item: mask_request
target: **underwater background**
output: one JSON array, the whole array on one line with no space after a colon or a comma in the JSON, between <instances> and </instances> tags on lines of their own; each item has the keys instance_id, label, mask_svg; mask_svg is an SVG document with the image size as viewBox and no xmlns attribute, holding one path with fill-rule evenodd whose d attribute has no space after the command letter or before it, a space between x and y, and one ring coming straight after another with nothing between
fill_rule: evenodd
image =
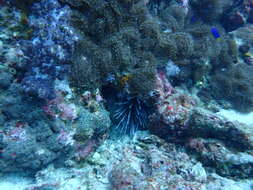
<instances>
[{"instance_id":1,"label":"underwater background","mask_svg":"<svg viewBox=\"0 0 253 190\"><path fill-rule=\"evenodd\" d=\"M0 0L0 190L253 190L253 0L22 0Z\"/></svg>"}]
</instances>

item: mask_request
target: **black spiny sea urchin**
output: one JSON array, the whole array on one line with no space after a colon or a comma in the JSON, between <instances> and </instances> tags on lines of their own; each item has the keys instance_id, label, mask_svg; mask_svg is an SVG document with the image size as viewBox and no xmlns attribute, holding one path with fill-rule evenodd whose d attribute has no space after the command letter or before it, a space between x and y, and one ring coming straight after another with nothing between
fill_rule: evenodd
<instances>
[{"instance_id":1,"label":"black spiny sea urchin","mask_svg":"<svg viewBox=\"0 0 253 190\"><path fill-rule=\"evenodd\" d=\"M143 130L147 128L148 120L151 108L147 106L143 100L136 96L132 96L126 93L119 92L118 90L110 86L105 86L102 90L102 94L106 101L106 106L108 110L111 114L111 118L114 124L112 128L113 132L116 132L118 136L119 135L126 135L124 134L132 135L138 130Z\"/></svg>"},{"instance_id":2,"label":"black spiny sea urchin","mask_svg":"<svg viewBox=\"0 0 253 190\"><path fill-rule=\"evenodd\" d=\"M122 101L114 103L113 110L112 118L114 121L115 125L115 129L120 131L120 134L128 134L133 135L137 130L141 130L146 128L148 121L148 117L149 113L148 108L145 104L140 98L136 97L127 97L122 100Z\"/></svg>"}]
</instances>

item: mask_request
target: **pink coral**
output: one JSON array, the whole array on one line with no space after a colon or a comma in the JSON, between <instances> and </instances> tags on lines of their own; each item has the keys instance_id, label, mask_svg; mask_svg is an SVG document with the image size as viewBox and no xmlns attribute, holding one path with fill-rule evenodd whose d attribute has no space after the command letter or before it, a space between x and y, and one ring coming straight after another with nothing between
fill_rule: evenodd
<instances>
[{"instance_id":1,"label":"pink coral","mask_svg":"<svg viewBox=\"0 0 253 190\"><path fill-rule=\"evenodd\" d=\"M78 116L77 112L77 108L75 104L71 103L66 103L63 96L59 91L56 98L47 102L48 103L44 106L43 107L44 112L48 115L54 118L60 117L61 119L66 120L71 120L71 121L75 120Z\"/></svg>"},{"instance_id":2,"label":"pink coral","mask_svg":"<svg viewBox=\"0 0 253 190\"><path fill-rule=\"evenodd\" d=\"M182 126L186 125L187 119L188 121L190 111L193 105L194 105L194 101L188 96L184 93L179 90L175 90L172 86L168 79L166 77L165 73L161 71L158 71L156 75L156 91L158 92L159 96L157 99L157 110L158 112L161 116L162 120L165 124L169 124L171 126L178 126L178 125Z\"/></svg>"},{"instance_id":3,"label":"pink coral","mask_svg":"<svg viewBox=\"0 0 253 190\"><path fill-rule=\"evenodd\" d=\"M58 105L57 106L61 113L60 116L63 120L74 120L78 117L77 113L77 109L75 105L76 104L70 103L72 104L62 103Z\"/></svg>"},{"instance_id":4,"label":"pink coral","mask_svg":"<svg viewBox=\"0 0 253 190\"><path fill-rule=\"evenodd\" d=\"M57 92L56 96L57 94L56 98L53 99L48 101L47 104L42 107L43 111L49 116L53 118L57 118L58 117L57 112L57 105L63 102L64 100L64 99L61 93L59 92Z\"/></svg>"}]
</instances>

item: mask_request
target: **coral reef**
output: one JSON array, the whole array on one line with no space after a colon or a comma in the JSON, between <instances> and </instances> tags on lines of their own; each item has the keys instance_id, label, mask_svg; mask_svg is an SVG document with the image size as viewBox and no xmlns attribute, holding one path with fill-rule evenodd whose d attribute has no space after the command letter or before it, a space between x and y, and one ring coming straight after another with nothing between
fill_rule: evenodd
<instances>
[{"instance_id":1,"label":"coral reef","mask_svg":"<svg viewBox=\"0 0 253 190\"><path fill-rule=\"evenodd\" d=\"M252 75L253 69L251 65L248 65L244 63L239 63L241 64L232 65L231 67L222 69L216 71L212 77L212 88L214 96L219 99L224 99L228 101L232 104L233 108L242 112L248 112L253 110L253 91L252 84L253 80Z\"/></svg>"},{"instance_id":2,"label":"coral reef","mask_svg":"<svg viewBox=\"0 0 253 190\"><path fill-rule=\"evenodd\" d=\"M57 1L41 1L32 5L29 17L23 18L23 9L19 10L8 4L17 2L8 2L0 9L1 19L0 23L2 31L0 38L0 71L1 75L0 92L0 156L1 160L0 164L1 172L22 172L32 174L52 163L56 163L59 165L65 165L68 159L77 159L86 157L83 155L87 146L87 142L93 142L98 145L99 141L110 126L110 119L108 114L100 103L102 99L97 92L95 101L92 97L89 103L89 107L82 108L84 102L80 99L76 98L65 77L68 72L68 63L70 61L77 35L67 22L71 11L69 7L62 5ZM26 27L30 30L32 27L32 32L27 33ZM5 22L11 17L13 18L9 23ZM97 109L92 109L92 114L90 113L92 107ZM25 23L22 19L27 19ZM19 31L23 29L22 33Z\"/></svg>"},{"instance_id":3,"label":"coral reef","mask_svg":"<svg viewBox=\"0 0 253 190\"><path fill-rule=\"evenodd\" d=\"M64 130L69 131L64 123L58 122L54 123L48 119L41 108L42 104L35 99L28 100L19 93L17 93L22 91L22 87L19 85L12 84L7 92L1 93L1 113L4 121L0 129L1 138L0 142L1 146L1 154L0 152L1 162L0 167L2 172L25 171L32 173L37 171L56 160L64 155L67 159L66 155L71 152L71 145L67 144L63 144L60 142L58 137L60 130Z\"/></svg>"},{"instance_id":4,"label":"coral reef","mask_svg":"<svg viewBox=\"0 0 253 190\"><path fill-rule=\"evenodd\" d=\"M117 2L119 1L105 2L98 8L96 3L92 4L87 2L77 3L66 1L73 6L76 6L90 13L88 18L85 14L76 11L72 18L72 23L81 33L82 39L76 49L73 57L72 76L72 84L79 89L93 90L107 84L109 80L113 79L113 85L118 88L127 88L130 94L136 94L141 97L145 97L149 92L153 90L155 83L155 71L157 66L163 66L169 59L174 60L176 64L180 64L188 59L189 64L195 65L190 59L199 55L198 59L205 57L206 60L216 57L223 53L220 48L216 49L219 45L226 46L226 41L223 45L212 39L210 32L211 26L199 28L203 24L199 22L195 23L196 28L189 22L185 12L180 12L181 7L180 3L175 3L171 5L162 2L158 5L159 13L153 13L156 2L151 1L147 3L143 1ZM183 27L190 32L182 32ZM192 73L196 69L190 68ZM175 24L169 24L170 20ZM80 22L86 23L80 26ZM159 17L150 16L153 14ZM224 52L229 51L224 48ZM200 39L197 42L195 38ZM196 33L199 37L195 37ZM117 13L117 16L112 15ZM163 9L162 7L168 7ZM142 81L140 86L140 80Z\"/></svg>"},{"instance_id":5,"label":"coral reef","mask_svg":"<svg viewBox=\"0 0 253 190\"><path fill-rule=\"evenodd\" d=\"M82 189L86 190L90 189L99 190L114 189L112 190L127 189L143 189L152 190L178 189L176 188L199 190L242 190L249 189L253 181L236 181L218 175L214 173L209 168L204 168L202 164L194 159L183 149L176 146L172 143L168 143L156 136L141 132L137 132L133 140L126 139L119 141L106 140L104 144L99 147L93 155L88 156L88 161L85 165L85 168L56 168L50 166L37 173L35 183L28 186L26 190L45 188L64 190L62 189Z\"/></svg>"},{"instance_id":6,"label":"coral reef","mask_svg":"<svg viewBox=\"0 0 253 190\"><path fill-rule=\"evenodd\" d=\"M239 152L239 153L232 150L230 150L221 142L210 139L198 138L194 138L189 140L188 146L190 150L191 151L196 155L197 159L201 161L202 162L204 166L211 167L215 168L217 173L222 176L226 177L235 178L248 178L248 177L252 176L253 165L252 160L253 162L253 156L249 153L243 152Z\"/></svg>"},{"instance_id":7,"label":"coral reef","mask_svg":"<svg viewBox=\"0 0 253 190\"><path fill-rule=\"evenodd\" d=\"M88 154L93 152L95 149L91 152L84 153L88 142L92 142L97 146L110 126L110 120L108 112L106 112L101 104L92 114L87 108L80 108L80 104L70 103L69 94L65 91L54 99L49 101L46 105L35 98L28 98L23 96L22 91L22 85L13 83L6 92L1 92L0 100L1 114L0 120L1 124L0 131L0 156L1 160L0 164L1 172L5 172L24 171L28 170L32 174L51 163L58 163L58 165L66 165L65 161L69 159L77 160L84 159ZM63 84L60 82L56 88L59 90ZM69 88L65 87L65 90Z\"/></svg>"},{"instance_id":8,"label":"coral reef","mask_svg":"<svg viewBox=\"0 0 253 190\"><path fill-rule=\"evenodd\" d=\"M152 122L160 121L168 125L167 131L170 128L179 128L187 126L187 123L190 117L192 108L195 104L194 99L187 95L186 93L182 92L178 89L178 90L174 88L173 87L166 77L165 73L162 71L158 71L156 75L156 80L157 80L156 84L156 88L154 92L156 95L155 100L156 98L156 101L157 113L155 113L151 116L153 121ZM152 128L156 126L152 124L151 125L151 129L150 129L152 132ZM159 131L162 128L158 128Z\"/></svg>"},{"instance_id":9,"label":"coral reef","mask_svg":"<svg viewBox=\"0 0 253 190\"><path fill-rule=\"evenodd\" d=\"M37 183L30 188L43 186L48 188L54 186L58 189L70 188L75 189L87 189L91 188L97 190L111 189L115 190L124 189L140 189L155 190L160 188L165 189L188 188L196 190L203 189L207 180L207 175L205 170L200 163L195 160L190 158L186 153L178 151L175 145L169 144L155 136L150 135L143 133L137 133L134 138L135 140L131 142L125 138L123 142L115 142L107 139L104 144L98 148L96 153L88 157L89 162L85 164L85 170L73 168L69 170L65 169L57 169L49 167L42 171L37 173L36 178ZM111 156L113 155L117 155L117 157Z\"/></svg>"},{"instance_id":10,"label":"coral reef","mask_svg":"<svg viewBox=\"0 0 253 190\"><path fill-rule=\"evenodd\" d=\"M107 84L109 81L113 83L115 87L123 88L127 88L130 94L136 94L140 96L146 95L152 88L152 80L155 67L155 62L154 55L150 53L151 46L154 46L154 40L157 39L157 26L152 19L148 19L147 8L139 2L139 3L130 2L126 3L114 1L110 2L105 2L100 6L105 8L102 13L97 6L97 2L93 4L87 3L87 10L90 16L86 17L79 12L73 19L73 25L75 26L77 20L84 19L90 27L88 29L77 26L82 33L82 39L76 49L76 53L73 57L72 76L72 84L79 89L93 90ZM148 84L139 85L140 81L144 81ZM140 24L140 29L134 27ZM125 6L129 6L131 8L126 8ZM140 22L145 22L145 24L141 24ZM147 26L151 26L147 28L142 28ZM116 16L113 14L119 14Z\"/></svg>"},{"instance_id":11,"label":"coral reef","mask_svg":"<svg viewBox=\"0 0 253 190\"><path fill-rule=\"evenodd\" d=\"M231 1L227 0L222 1L216 0L192 0L194 1L190 1L190 4L193 9L197 15L198 16L205 21L209 22L213 22L218 21L221 17L225 8L226 10L232 3Z\"/></svg>"},{"instance_id":12,"label":"coral reef","mask_svg":"<svg viewBox=\"0 0 253 190\"><path fill-rule=\"evenodd\" d=\"M65 74L68 72L68 66L67 64L74 49L74 45L78 38L69 23L68 24L71 10L68 6L63 6L56 1L51 0L49 1L42 1L34 4L31 8L31 15L29 18L29 26L33 28L33 35L31 39L23 42L23 48L25 49L28 59L26 68L27 72L24 74L24 78L22 79L22 83L25 93L45 99L51 99L55 97L54 86L54 79L63 79Z\"/></svg>"},{"instance_id":13,"label":"coral reef","mask_svg":"<svg viewBox=\"0 0 253 190\"><path fill-rule=\"evenodd\" d=\"M235 1L224 11L221 19L221 23L225 29L226 31L230 32L240 28L241 27L248 23L246 22L251 22L252 20L252 10L253 6L251 1L249 0L245 0L241 1Z\"/></svg>"},{"instance_id":14,"label":"coral reef","mask_svg":"<svg viewBox=\"0 0 253 190\"><path fill-rule=\"evenodd\" d=\"M222 27L218 22L222 15L224 10L228 7L232 6L230 2L208 1L203 2L199 1L173 1L169 2L163 1L118 1L102 2L98 0L93 2L85 1L65 1L61 1L75 8L71 15L71 24L79 34L79 39L74 51L71 61L71 84L80 95L87 90L94 94L98 89L101 91L105 88L116 89L118 93L127 97L134 97L144 102L153 106L149 101L150 95L156 88L156 73L157 69L166 67L169 59L173 62L178 69L178 73L174 76L170 78L172 84L179 85L186 82L188 87L204 83L207 79L209 73L224 66L227 66L237 62L237 47L235 42L227 35ZM219 39L212 35L212 31L213 27L219 34ZM211 7L210 14L205 14L206 5ZM199 11L196 7L201 7L203 12ZM175 110L175 114L184 112ZM198 16L197 20L192 19ZM177 98L183 98L183 95Z\"/></svg>"},{"instance_id":15,"label":"coral reef","mask_svg":"<svg viewBox=\"0 0 253 190\"><path fill-rule=\"evenodd\" d=\"M206 166L214 168L217 173L222 176L237 178L249 178L252 174L252 168L251 153L253 144L252 143L252 131L251 127L241 123L229 121L215 114L202 109L195 109L191 113L188 119L187 125L183 127L179 125L173 128L168 123L159 121L160 122L153 123L153 125L150 129L153 133L165 139L169 142L177 142L184 145L189 148L191 153Z\"/></svg>"},{"instance_id":16,"label":"coral reef","mask_svg":"<svg viewBox=\"0 0 253 190\"><path fill-rule=\"evenodd\" d=\"M253 132L251 126L228 120L212 112L218 112L220 108L233 108L243 112L253 111L252 71L253 66L252 9L252 1L246 0L158 0L50 0L32 1L0 0L0 149L0 169L4 176L12 172L32 175L34 180L25 190L48 189L141 190L166 190L171 189L212 190L216 189L244 190L241 180L249 180L253 173Z\"/></svg>"}]
</instances>

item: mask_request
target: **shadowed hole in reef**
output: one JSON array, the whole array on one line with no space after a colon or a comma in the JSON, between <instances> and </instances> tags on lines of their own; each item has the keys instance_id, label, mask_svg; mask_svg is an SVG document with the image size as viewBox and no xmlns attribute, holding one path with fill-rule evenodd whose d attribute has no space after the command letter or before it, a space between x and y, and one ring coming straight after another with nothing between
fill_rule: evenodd
<instances>
[{"instance_id":1,"label":"shadowed hole in reef","mask_svg":"<svg viewBox=\"0 0 253 190\"><path fill-rule=\"evenodd\" d=\"M126 135L133 136L134 133L138 130L146 130L149 122L149 116L152 112L152 108L148 106L147 105L143 100L136 96L122 92L116 89L115 87L109 85L107 86L103 86L102 89L102 95L105 100L106 100L105 104L106 108L110 113L110 115L113 125L111 129L112 134L116 134L120 136Z\"/></svg>"}]
</instances>

